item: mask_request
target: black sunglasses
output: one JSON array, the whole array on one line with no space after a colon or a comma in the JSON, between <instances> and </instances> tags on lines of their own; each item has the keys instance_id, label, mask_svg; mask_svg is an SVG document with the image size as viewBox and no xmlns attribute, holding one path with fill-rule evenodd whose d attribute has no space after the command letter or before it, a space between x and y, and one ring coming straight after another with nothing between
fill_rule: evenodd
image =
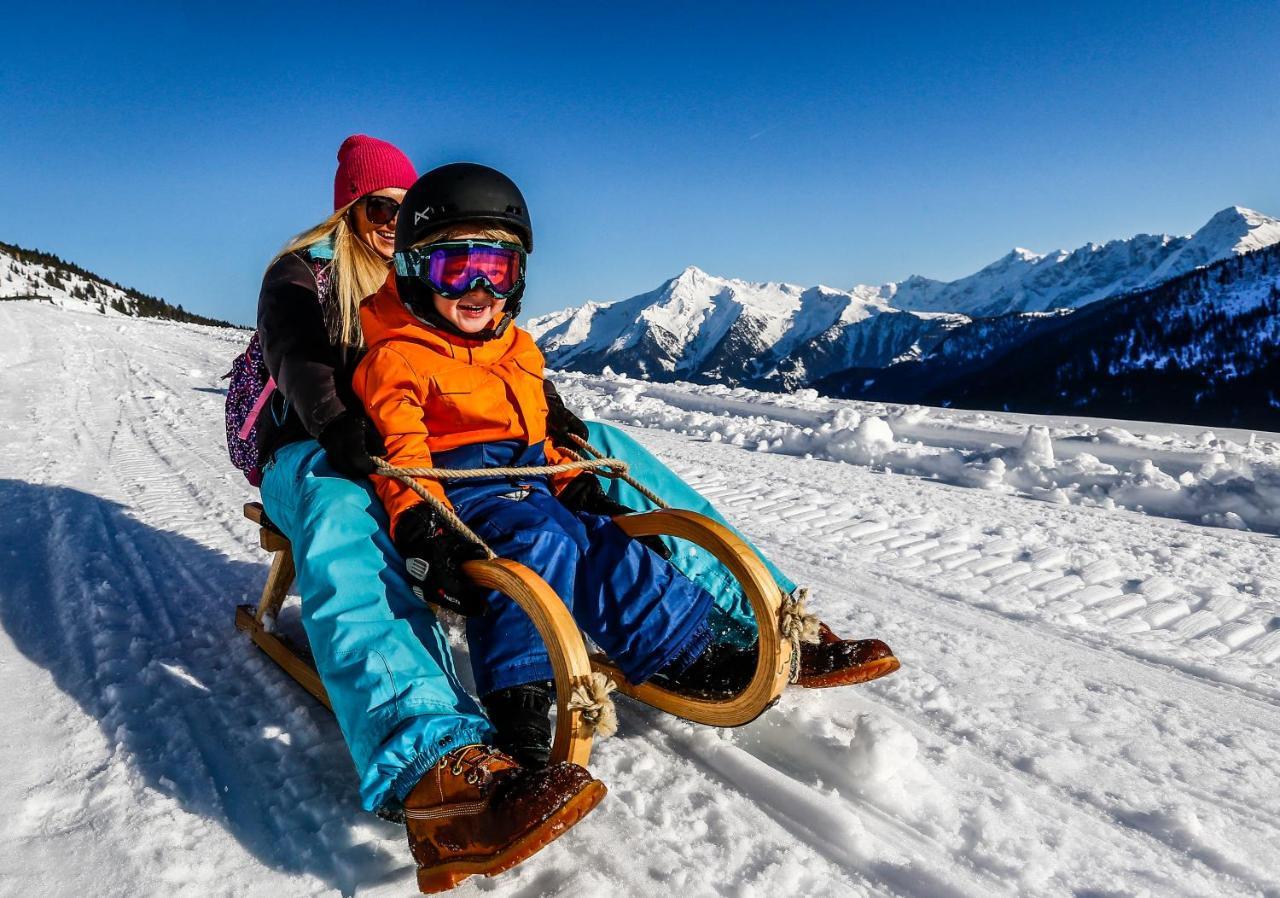
<instances>
[{"instance_id":1,"label":"black sunglasses","mask_svg":"<svg viewBox=\"0 0 1280 898\"><path fill-rule=\"evenodd\" d=\"M401 203L397 200L386 196L370 195L363 198L365 216L371 224L379 226L388 224L396 219Z\"/></svg>"}]
</instances>

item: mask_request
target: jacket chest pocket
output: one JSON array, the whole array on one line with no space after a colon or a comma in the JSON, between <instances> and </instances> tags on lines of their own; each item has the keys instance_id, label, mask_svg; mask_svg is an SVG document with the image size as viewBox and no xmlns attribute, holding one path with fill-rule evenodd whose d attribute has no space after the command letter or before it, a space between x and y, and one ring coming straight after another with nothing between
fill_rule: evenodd
<instances>
[{"instance_id":1,"label":"jacket chest pocket","mask_svg":"<svg viewBox=\"0 0 1280 898\"><path fill-rule=\"evenodd\" d=\"M540 353L514 355L509 366L512 393L519 408L521 417L526 424L526 434L531 441L542 439L545 435L545 426L548 409L545 394Z\"/></svg>"},{"instance_id":2,"label":"jacket chest pocket","mask_svg":"<svg viewBox=\"0 0 1280 898\"><path fill-rule=\"evenodd\" d=\"M431 377L434 405L428 427L439 432L453 432L509 426L513 423L514 411L505 382L496 372L478 367L467 367L436 373Z\"/></svg>"}]
</instances>

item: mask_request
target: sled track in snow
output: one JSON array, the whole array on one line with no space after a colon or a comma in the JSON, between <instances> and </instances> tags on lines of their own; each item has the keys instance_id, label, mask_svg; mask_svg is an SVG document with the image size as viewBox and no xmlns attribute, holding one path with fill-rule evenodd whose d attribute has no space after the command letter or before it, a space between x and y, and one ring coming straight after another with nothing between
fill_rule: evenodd
<instances>
[{"instance_id":1,"label":"sled track in snow","mask_svg":"<svg viewBox=\"0 0 1280 898\"><path fill-rule=\"evenodd\" d=\"M842 562L887 573L905 583L931 589L940 581L967 601L1011 617L1036 617L1057 627L1097 633L1112 646L1142 657L1157 658L1206 678L1218 678L1243 688L1254 688L1251 677L1231 676L1233 666L1273 672L1280 657L1280 619L1250 608L1251 596L1233 585L1180 583L1164 575L1140 576L1110 556L1088 556L1073 548L1059 546L1029 547L1016 538L983 534L979 527L937 527L922 519L898 522L849 516L847 511L832 508L828 494L786 487L760 491L729 482L724 474L694 467L679 473L730 514L739 509L751 509L751 528L761 533L780 526L839 553ZM1262 693L1277 698L1280 690Z\"/></svg>"},{"instance_id":2,"label":"sled track in snow","mask_svg":"<svg viewBox=\"0 0 1280 898\"><path fill-rule=\"evenodd\" d=\"M801 581L815 586L814 606L844 635L885 635L905 662L899 674L854 690L788 691L772 713L733 732L696 727L622 700L620 736L599 743L591 765L612 793L565 841L497 880L466 883L458 894L638 894L975 895L1230 894L1280 896L1270 857L1280 810L1273 755L1280 738L1280 637L1255 584L1280 558L1273 540L1098 510L1058 507L807 459L773 457L650 430L637 433ZM401 831L358 810L349 761L333 719L230 628L234 604L255 598L267 566L239 509L251 492L223 459L220 397L206 374L220 375L243 340L189 329L110 321L48 309L0 313L16 337L0 368L7 391L20 371L40 370L10 417L27 433L17 495L32 497L24 520L39 567L17 585L49 610L46 625L25 647L98 725L52 762L53 774L27 795L17 825L25 837L58 846L89 820L125 881L155 893L404 895L413 882ZM58 336L56 351L35 337L41 327ZM126 835L141 828L150 836L136 847Z\"/></svg>"},{"instance_id":3,"label":"sled track in snow","mask_svg":"<svg viewBox=\"0 0 1280 898\"><path fill-rule=\"evenodd\" d=\"M75 350L68 348L62 381L50 387L71 397L69 421L55 402L31 424L50 443L61 443L69 428L72 446L52 445L44 479L55 480L76 468L110 488L94 490L118 498L120 509L71 490L48 490L42 517L49 523L40 552L49 570L50 601L61 634L51 639L76 650L76 682L69 690L98 722L120 759L159 791L198 815L186 837L219 820L266 865L316 876L349 894L359 882L382 879L409 866L398 842L399 831L361 813L354 800L353 775L336 727L301 691L275 677L275 668L235 635L230 624L235 598L258 588L262 565L229 562L218 555L245 556L244 536L231 528L224 490L210 489L210 464L182 440L183 429L148 403L175 399L174 390L128 359L120 348L82 347L100 371L123 366L139 386L106 403L73 374Z\"/></svg>"},{"instance_id":4,"label":"sled track in snow","mask_svg":"<svg viewBox=\"0 0 1280 898\"><path fill-rule=\"evenodd\" d=\"M1151 869L1185 867L1179 888L1196 895L1188 883L1207 872L1206 889L1224 888L1212 878L1226 877L1263 894L1280 894L1280 879L1269 868L1266 828L1257 826L1258 803L1231 799L1233 777L1267 768L1267 746L1280 742L1280 724L1269 676L1256 685L1247 674L1271 674L1277 657L1275 620L1264 620L1233 586L1182 584L1163 576L1130 576L1115 558L1083 556L1077 547L1027 547L1014 537L985 535L979 527L942 527L926 518L895 522L832 511L828 495L786 483L756 489L730 472L676 464L679 473L727 510L751 509L748 533L787 547L780 557L827 559L835 551L855 577L856 591L882 595L884 605L897 605L914 622L944 617L955 634L977 635L973 642L1009 646L1034 658L1060 659L1062 641L1075 645L1069 656L1089 659L1057 680L1100 692L1108 715L1123 710L1112 737L1091 740L1088 763L1100 771L1120 768L1114 789L1081 790L1054 783L1053 770L1036 769L1035 746L1003 745L941 702L928 717L959 746L976 740L984 751L950 765L986 772L997 789L1012 770L1029 797L1049 786L1063 805L1055 817L1084 816L1070 833L1106 832L1098 853L1114 850L1119 833L1130 857L1150 857ZM1212 744L1221 757L1221 769L1206 781L1180 779L1175 768L1152 772L1125 750L1135 728L1161 705L1171 708L1169 726L1179 726L1178 709L1208 733L1236 733L1235 744ZM823 781L854 794L858 787L797 740L766 738L753 751L775 767L798 772L827 770ZM930 671L911 670L910 634L894 638L906 665L902 674L871 687L906 718L918 717L931 696L902 687L913 679L930 679ZM1191 803L1227 817L1241 844L1197 840L1195 823L1183 824L1176 815ZM1146 784L1151 795L1175 795L1170 816L1139 810L1145 797L1133 783ZM1050 750L1064 735L1061 729L1021 721L1021 736L1030 727ZM849 588L848 581L829 581L817 594L829 596ZM1233 652L1240 661L1236 671L1224 671L1219 665ZM1265 796L1268 778L1262 775L1256 793ZM1043 672L1022 669L1018 676L1046 677ZM990 649L974 648L975 658L991 657ZM991 675L1005 677L997 656ZM1007 644L987 634L1008 634ZM950 600L940 606L932 594Z\"/></svg>"}]
</instances>

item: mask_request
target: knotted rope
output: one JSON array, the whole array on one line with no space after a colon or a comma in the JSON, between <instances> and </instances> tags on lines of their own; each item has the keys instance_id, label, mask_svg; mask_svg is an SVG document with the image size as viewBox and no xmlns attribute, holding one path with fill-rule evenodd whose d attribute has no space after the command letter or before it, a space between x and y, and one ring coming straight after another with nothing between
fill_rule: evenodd
<instances>
[{"instance_id":1,"label":"knotted rope","mask_svg":"<svg viewBox=\"0 0 1280 898\"><path fill-rule=\"evenodd\" d=\"M622 477L642 492L647 492L627 474L628 466L620 460L605 457L593 447L588 447L597 457L588 461L580 458L568 463L531 467L507 467L476 469L447 469L393 466L378 458L373 459L380 474L394 479L412 489L455 531L481 548L490 560L497 557L491 548L461 520L451 508L419 483L418 478L440 481L475 479L493 479L547 476L578 470L591 471L611 478ZM615 734L618 728L616 709L610 694L618 688L611 677L594 670L588 677L573 686L566 708L569 712L578 711L582 722L594 736L603 739Z\"/></svg>"},{"instance_id":2,"label":"knotted rope","mask_svg":"<svg viewBox=\"0 0 1280 898\"><path fill-rule=\"evenodd\" d=\"M589 728L595 737L605 739L616 733L618 725L615 706L610 694L618 688L613 679L598 671L593 671L588 678L580 681L573 686L567 706L567 710L580 712L583 724Z\"/></svg>"},{"instance_id":3,"label":"knotted rope","mask_svg":"<svg viewBox=\"0 0 1280 898\"><path fill-rule=\"evenodd\" d=\"M799 676L801 647L803 643L813 644L819 642L820 622L818 617L808 612L805 607L808 597L808 587L800 586L791 595L784 595L779 611L779 625L782 636L791 642L792 648L789 682L795 683Z\"/></svg>"},{"instance_id":4,"label":"knotted rope","mask_svg":"<svg viewBox=\"0 0 1280 898\"><path fill-rule=\"evenodd\" d=\"M489 560L497 556L480 537L472 531L450 507L418 482L418 478L438 481L472 479L496 479L547 476L578 470L591 471L609 477L627 477L627 463L619 460L601 456L595 459L575 461L561 464L531 467L505 467L474 469L444 469L424 467L396 467L379 458L373 459L379 474L398 481L411 489L428 504L437 515L456 532L481 548Z\"/></svg>"},{"instance_id":5,"label":"knotted rope","mask_svg":"<svg viewBox=\"0 0 1280 898\"><path fill-rule=\"evenodd\" d=\"M659 508L666 509L671 508L662 498L631 476L625 463L621 470L613 476L624 481ZM595 460L603 461L607 460L616 461L612 459L607 459L602 452L587 441L573 434L568 434L570 439Z\"/></svg>"}]
</instances>

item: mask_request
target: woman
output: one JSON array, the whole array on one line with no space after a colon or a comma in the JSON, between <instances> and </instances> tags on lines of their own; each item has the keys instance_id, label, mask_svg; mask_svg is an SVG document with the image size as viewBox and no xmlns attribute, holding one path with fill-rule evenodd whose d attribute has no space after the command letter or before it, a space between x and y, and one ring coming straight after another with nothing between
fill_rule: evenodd
<instances>
[{"instance_id":1,"label":"woman","mask_svg":"<svg viewBox=\"0 0 1280 898\"><path fill-rule=\"evenodd\" d=\"M470 874L494 874L519 863L578 821L604 796L604 787L578 765L562 764L542 770L527 770L492 748L494 728L457 680L447 641L431 610L413 595L388 534L386 515L365 476L373 470L370 454L382 448L350 388L351 373L363 350L358 315L359 301L377 289L386 277L399 201L417 177L410 161L387 142L359 135L347 139L339 150L332 216L290 242L266 271L259 303L258 332L266 364L278 387L259 437L265 464L261 489L265 511L293 543L303 621L321 677L358 772L363 807L391 818L408 806L408 834L423 891L447 889Z\"/></svg>"}]
</instances>

